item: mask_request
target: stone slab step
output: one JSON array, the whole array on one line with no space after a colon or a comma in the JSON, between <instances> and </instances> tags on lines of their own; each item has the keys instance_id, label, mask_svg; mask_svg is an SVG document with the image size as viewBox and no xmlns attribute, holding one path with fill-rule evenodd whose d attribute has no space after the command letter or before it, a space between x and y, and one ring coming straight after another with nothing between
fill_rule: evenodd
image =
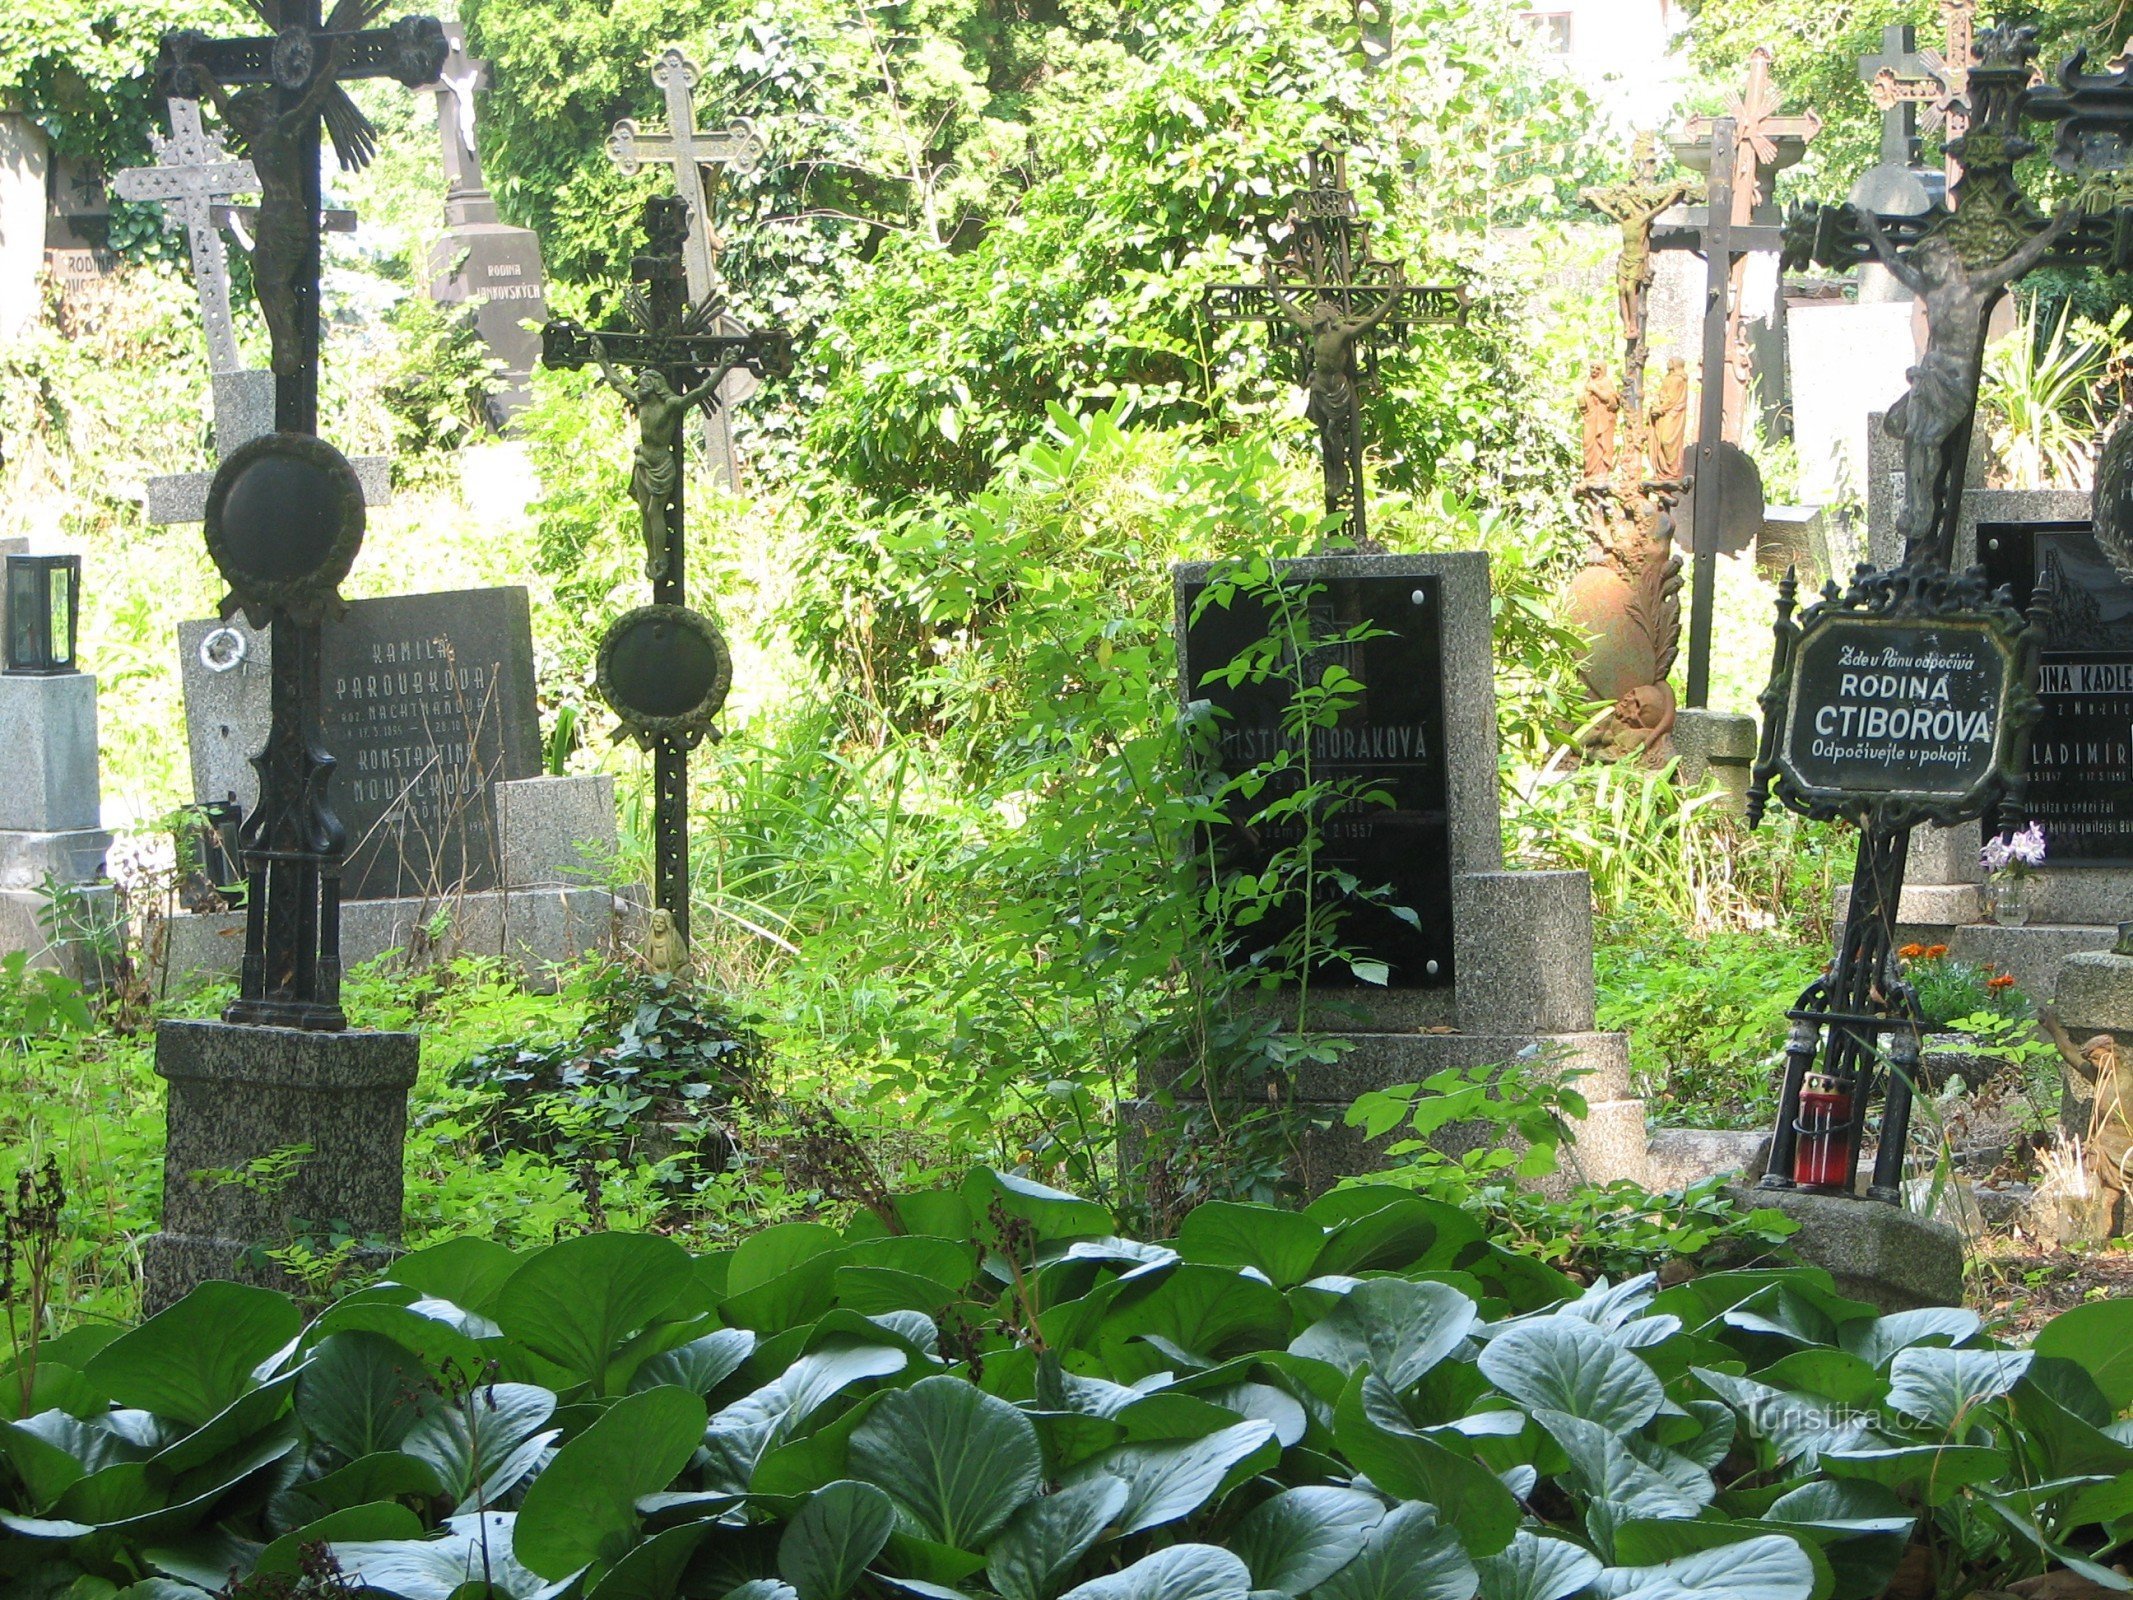
<instances>
[{"instance_id":1,"label":"stone slab step","mask_svg":"<svg viewBox=\"0 0 2133 1600\"><path fill-rule=\"evenodd\" d=\"M2055 994L2061 960L2079 951L2108 951L2116 940L2116 926L2032 923L2018 928L1983 923L1955 929L1947 940L1953 957L1977 965L1989 965L2014 977L2020 989L2035 1002L2050 1002Z\"/></svg>"},{"instance_id":2,"label":"stone slab step","mask_svg":"<svg viewBox=\"0 0 2133 1600\"><path fill-rule=\"evenodd\" d=\"M1766 1162L1771 1135L1767 1130L1732 1130L1685 1128L1662 1128L1651 1131L1647 1155L1648 1183L1654 1191L1679 1190L1716 1175L1731 1173L1750 1183L1760 1177Z\"/></svg>"}]
</instances>

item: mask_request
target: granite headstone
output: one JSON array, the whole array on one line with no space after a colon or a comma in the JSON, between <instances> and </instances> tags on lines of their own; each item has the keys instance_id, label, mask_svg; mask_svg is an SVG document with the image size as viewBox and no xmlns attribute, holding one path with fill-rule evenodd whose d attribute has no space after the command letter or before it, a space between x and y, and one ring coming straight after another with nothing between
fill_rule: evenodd
<instances>
[{"instance_id":1,"label":"granite headstone","mask_svg":"<svg viewBox=\"0 0 2133 1600\"><path fill-rule=\"evenodd\" d=\"M494 888L500 883L494 785L539 774L541 759L527 591L513 587L355 601L323 632L323 742L337 762L329 797L349 833L342 897L353 902ZM249 810L257 795L250 759L265 737L272 639L236 621L182 623L179 636L196 797L204 802L232 800Z\"/></svg>"}]
</instances>

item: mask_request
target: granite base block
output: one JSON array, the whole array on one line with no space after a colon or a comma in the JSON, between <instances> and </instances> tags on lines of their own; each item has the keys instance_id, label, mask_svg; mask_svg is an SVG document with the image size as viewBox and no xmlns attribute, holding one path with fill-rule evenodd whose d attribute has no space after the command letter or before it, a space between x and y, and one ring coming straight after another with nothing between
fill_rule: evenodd
<instances>
[{"instance_id":1,"label":"granite base block","mask_svg":"<svg viewBox=\"0 0 2133 1600\"><path fill-rule=\"evenodd\" d=\"M2033 892L2033 917L2040 922L2076 925L2115 925L2133 919L2133 870L2107 867L2047 869L2038 876Z\"/></svg>"},{"instance_id":2,"label":"granite base block","mask_svg":"<svg viewBox=\"0 0 2133 1600\"><path fill-rule=\"evenodd\" d=\"M1982 891L1976 884L1914 884L1907 881L1899 899L1898 926L1906 935L1903 942L1947 943L1953 930L1979 921L1983 914ZM1848 914L1852 891L1848 884L1837 888L1833 914L1840 925Z\"/></svg>"},{"instance_id":3,"label":"granite base block","mask_svg":"<svg viewBox=\"0 0 2133 1600\"><path fill-rule=\"evenodd\" d=\"M1521 872L1464 872L1453 879L1453 907L1458 1014L1461 1027L1471 1033L1580 1034L1594 1027L1595 1000L1590 879L1583 871Z\"/></svg>"},{"instance_id":4,"label":"granite base block","mask_svg":"<svg viewBox=\"0 0 2133 1600\"><path fill-rule=\"evenodd\" d=\"M2133 956L2120 955L2107 948L2076 952L2065 957L2059 967L2053 1002L2056 1013L2076 1038L2101 1032L2133 1033Z\"/></svg>"},{"instance_id":5,"label":"granite base block","mask_svg":"<svg viewBox=\"0 0 2133 1600\"><path fill-rule=\"evenodd\" d=\"M2022 992L2037 1003L2054 1002L2062 962L2067 956L2083 951L2107 951L2116 940L2116 928L2041 924L2012 927L1983 923L1955 929L1948 940L1953 957L1977 965L1991 964L2001 973L2012 975Z\"/></svg>"},{"instance_id":6,"label":"granite base block","mask_svg":"<svg viewBox=\"0 0 2133 1600\"><path fill-rule=\"evenodd\" d=\"M1683 709L1678 715L1671 739L1678 759L1677 779L1693 792L1713 788L1725 795L1727 809L1744 814L1758 742L1758 725L1752 716L1699 709Z\"/></svg>"},{"instance_id":7,"label":"granite base block","mask_svg":"<svg viewBox=\"0 0 2133 1600\"><path fill-rule=\"evenodd\" d=\"M1726 1174L1751 1182L1760 1177L1766 1165L1772 1135L1767 1131L1677 1128L1665 1128L1652 1131L1648 1146L1648 1183L1654 1191L1680 1190L1711 1177Z\"/></svg>"},{"instance_id":8,"label":"granite base block","mask_svg":"<svg viewBox=\"0 0 2133 1600\"><path fill-rule=\"evenodd\" d=\"M1830 1272L1840 1294L1872 1304L1884 1313L1962 1304L1964 1256L1962 1237L1955 1229L1882 1201L1741 1186L1727 1191L1741 1208L1775 1207L1800 1225L1786 1245L1804 1261Z\"/></svg>"},{"instance_id":9,"label":"granite base block","mask_svg":"<svg viewBox=\"0 0 2133 1600\"><path fill-rule=\"evenodd\" d=\"M0 830L0 890L42 890L48 881L63 884L89 884L102 877L106 855L112 842L110 833L97 827L53 832L40 831Z\"/></svg>"},{"instance_id":10,"label":"granite base block","mask_svg":"<svg viewBox=\"0 0 2133 1600\"><path fill-rule=\"evenodd\" d=\"M498 957L521 968L533 988L552 985L551 967L631 947L642 937L643 908L607 890L551 888L470 893L441 901L427 898L350 902L342 906L342 956L347 967L401 952L416 960L467 953ZM244 936L243 913L174 916L165 923L164 982L174 988L234 975L240 968Z\"/></svg>"},{"instance_id":11,"label":"granite base block","mask_svg":"<svg viewBox=\"0 0 2133 1600\"><path fill-rule=\"evenodd\" d=\"M613 779L605 774L569 777L543 777L499 782L494 787L503 884L513 888L584 886L611 866L618 844Z\"/></svg>"},{"instance_id":12,"label":"granite base block","mask_svg":"<svg viewBox=\"0 0 2133 1600\"><path fill-rule=\"evenodd\" d=\"M100 825L100 784L97 731L97 680L90 674L76 672L47 675L0 673L0 750L7 753L0 771L0 829L41 832L93 829Z\"/></svg>"},{"instance_id":13,"label":"granite base block","mask_svg":"<svg viewBox=\"0 0 2133 1600\"><path fill-rule=\"evenodd\" d=\"M165 1243L146 1255L145 1297L151 1314L191 1290L205 1266L268 1270L253 1256L328 1227L389 1251L401 1234L407 1093L416 1076L420 1044L414 1034L366 1032L332 1033L187 1020L163 1022L157 1030L155 1070L169 1084L162 1221ZM230 1182L224 1175L279 1156L292 1158L286 1182L251 1185Z\"/></svg>"}]
</instances>

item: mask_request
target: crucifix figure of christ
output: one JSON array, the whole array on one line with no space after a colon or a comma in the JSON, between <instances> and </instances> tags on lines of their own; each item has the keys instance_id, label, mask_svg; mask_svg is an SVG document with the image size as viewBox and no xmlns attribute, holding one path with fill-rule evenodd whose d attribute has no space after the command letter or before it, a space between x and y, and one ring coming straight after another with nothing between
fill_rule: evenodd
<instances>
[{"instance_id":1,"label":"crucifix figure of christ","mask_svg":"<svg viewBox=\"0 0 2133 1600\"><path fill-rule=\"evenodd\" d=\"M272 335L276 432L255 439L223 460L204 510L209 550L232 587L224 608L271 627L270 725L259 755L259 800L241 831L248 875L247 928L239 996L225 1012L225 1021L333 1030L347 1027L339 1002L339 874L347 833L327 800L334 763L321 738L321 622L361 542L363 493L352 466L317 436L322 121L344 166L360 167L376 149L375 133L340 84L359 77L390 77L411 88L433 80L445 57L444 32L433 17L404 18L381 30L368 27L385 8L379 0L341 0L327 19L318 0L250 0L269 37L216 41L191 30L165 35L158 59L159 90L168 98L211 101L255 168L260 196L253 259L255 286Z\"/></svg>"},{"instance_id":2,"label":"crucifix figure of christ","mask_svg":"<svg viewBox=\"0 0 2133 1600\"><path fill-rule=\"evenodd\" d=\"M1402 336L1414 327L1464 323L1467 293L1458 285L1410 285L1401 266L1370 255L1370 225L1361 222L1355 196L1347 184L1345 152L1328 148L1307 158L1307 188L1292 202L1287 249L1269 262L1260 283L1213 285L1206 291L1202 309L1215 322L1255 321L1288 327L1298 356L1307 414L1318 430L1327 512L1343 519L1339 532L1367 548L1368 537L1361 392L1375 372L1378 330Z\"/></svg>"},{"instance_id":3,"label":"crucifix figure of christ","mask_svg":"<svg viewBox=\"0 0 2133 1600\"><path fill-rule=\"evenodd\" d=\"M678 48L669 47L654 61L650 78L666 100L667 128L647 130L632 118L616 122L606 143L610 160L623 175L634 175L649 163L669 166L677 196L687 208L691 221L683 252L690 298L701 305L716 295L715 270L721 247L712 204L724 171L746 174L755 170L769 149L750 123L737 119L722 129L699 129L695 123L693 93L701 78L700 68ZM736 369L714 403L703 409L704 438L715 473L729 485L737 482L738 457L731 433L731 408L748 400L754 381L745 369Z\"/></svg>"},{"instance_id":4,"label":"crucifix figure of christ","mask_svg":"<svg viewBox=\"0 0 2133 1600\"><path fill-rule=\"evenodd\" d=\"M112 177L112 192L125 200L161 202L165 229L184 228L208 347L210 372L217 374L239 371L239 357L232 319L227 251L214 214L217 204L259 188L252 163L230 156L221 133L203 129L198 101L174 97L167 102L171 134L167 137L150 131L157 165L118 172Z\"/></svg>"},{"instance_id":5,"label":"crucifix figure of christ","mask_svg":"<svg viewBox=\"0 0 2133 1600\"><path fill-rule=\"evenodd\" d=\"M1773 57L1767 48L1759 47L1750 52L1746 82L1728 110L1735 129L1731 178L1731 222L1735 228L1747 228L1768 199L1768 177L1797 158L1822 129L1821 120L1811 111L1788 115L1780 113L1780 98L1769 75ZM1745 331L1743 314L1749 257L1744 250L1732 260L1723 390L1722 437L1737 444L1741 437L1746 396L1752 373L1752 355ZM1704 143L1715 161L1716 152L1711 143L1715 121L1709 117L1695 117L1686 126L1690 138Z\"/></svg>"},{"instance_id":6,"label":"crucifix figure of christ","mask_svg":"<svg viewBox=\"0 0 2133 1600\"><path fill-rule=\"evenodd\" d=\"M1863 58L1862 70L1871 62L1875 69L1868 81L1869 96L1885 116L1901 107L1911 107L1910 128L1942 131L1947 192L1952 194L1961 174L1957 156L1948 149L1965 131L1971 109L1967 101L1968 73L1975 51L1977 0L1939 0L1944 37L1939 51L1907 49L1889 59ZM1889 123L1884 122L1884 162L1891 137ZM1885 42L1883 57L1892 55Z\"/></svg>"},{"instance_id":7,"label":"crucifix figure of christ","mask_svg":"<svg viewBox=\"0 0 2133 1600\"><path fill-rule=\"evenodd\" d=\"M1622 399L1625 411L1633 418L1641 414L1643 369L1646 363L1646 312L1653 279L1652 231L1659 216L1698 195L1701 185L1686 175L1661 178L1656 141L1649 132L1639 132L1634 146L1635 176L1627 182L1585 189L1579 198L1621 226L1622 240L1616 263L1617 309L1625 346Z\"/></svg>"},{"instance_id":8,"label":"crucifix figure of christ","mask_svg":"<svg viewBox=\"0 0 2133 1600\"><path fill-rule=\"evenodd\" d=\"M552 319L543 330L543 364L575 371L591 364L636 413L639 429L631 489L639 509L654 604L619 619L601 648L600 687L629 732L653 752L655 781L655 908L670 915L675 936L686 944L689 926L687 754L712 731L709 718L723 699L731 669L715 627L686 607L683 431L689 411L713 402L729 374L745 370L757 377L780 375L790 370L790 341L782 332L739 330L718 300L693 303L687 293L684 248L690 224L684 203L667 195L645 203L646 247L632 259L632 284L622 299L623 320L595 333L568 319ZM676 688L692 661L704 663L702 684ZM641 683L634 662L654 681Z\"/></svg>"}]
</instances>

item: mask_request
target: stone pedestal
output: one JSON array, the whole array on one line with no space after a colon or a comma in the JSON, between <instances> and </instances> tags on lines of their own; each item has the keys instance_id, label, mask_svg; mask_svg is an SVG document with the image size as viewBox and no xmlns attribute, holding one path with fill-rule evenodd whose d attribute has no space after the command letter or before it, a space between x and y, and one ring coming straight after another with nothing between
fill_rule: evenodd
<instances>
[{"instance_id":1,"label":"stone pedestal","mask_svg":"<svg viewBox=\"0 0 2133 1600\"><path fill-rule=\"evenodd\" d=\"M1799 1224L1799 1230L1787 1243L1802 1261L1829 1271L1840 1294L1872 1304L1885 1314L1931 1306L1956 1306L1962 1303L1964 1254L1961 1235L1953 1228L1888 1203L1840 1196L1747 1187L1727 1191L1741 1208L1774 1207Z\"/></svg>"},{"instance_id":2,"label":"stone pedestal","mask_svg":"<svg viewBox=\"0 0 2133 1600\"><path fill-rule=\"evenodd\" d=\"M380 1266L395 1251L401 1235L407 1094L416 1077L419 1047L414 1034L363 1032L327 1033L202 1021L168 1021L158 1025L155 1071L169 1083L162 1231L143 1242L144 1310L151 1315L211 1278L284 1289L295 1285L263 1252L329 1233L355 1235L365 1263ZM251 1164L287 1158L286 1182L259 1182Z\"/></svg>"},{"instance_id":3,"label":"stone pedestal","mask_svg":"<svg viewBox=\"0 0 2133 1600\"><path fill-rule=\"evenodd\" d=\"M344 964L350 968L397 950L418 958L435 952L495 956L519 966L533 987L551 986L550 968L596 954L631 948L643 939L644 906L605 887L618 848L612 779L606 775L500 781L495 787L502 883L498 888L438 895L353 901L343 903L341 946ZM238 973L246 920L240 911L173 917L164 924L163 976L172 989Z\"/></svg>"},{"instance_id":4,"label":"stone pedestal","mask_svg":"<svg viewBox=\"0 0 2133 1600\"><path fill-rule=\"evenodd\" d=\"M1716 789L1724 793L1726 808L1744 815L1758 740L1758 726L1753 716L1687 708L1678 714L1672 738L1678 760L1677 779L1690 790Z\"/></svg>"},{"instance_id":5,"label":"stone pedestal","mask_svg":"<svg viewBox=\"0 0 2133 1600\"><path fill-rule=\"evenodd\" d=\"M83 982L95 981L101 971L95 930L109 927L113 916L113 891L100 881L111 836L101 828L96 720L96 679L86 673L47 675L0 674L0 812L0 952L26 951L33 966L56 968ZM51 889L75 891L55 907Z\"/></svg>"}]
</instances>

